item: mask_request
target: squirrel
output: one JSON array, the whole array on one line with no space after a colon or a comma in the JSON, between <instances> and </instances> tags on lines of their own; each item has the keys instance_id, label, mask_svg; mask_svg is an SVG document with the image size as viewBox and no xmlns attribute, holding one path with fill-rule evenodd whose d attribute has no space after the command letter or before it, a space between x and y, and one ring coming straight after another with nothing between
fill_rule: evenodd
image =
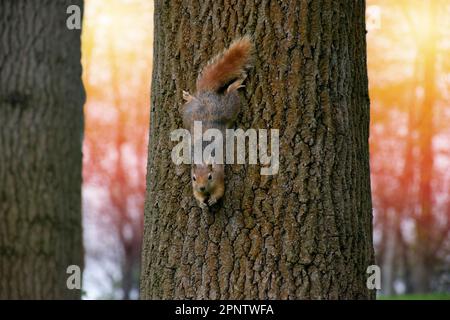
<instances>
[{"instance_id":1,"label":"squirrel","mask_svg":"<svg viewBox=\"0 0 450 320\"><path fill-rule=\"evenodd\" d=\"M242 85L246 77L246 69L250 66L250 62L253 51L253 45L249 35L235 40L228 48L214 58L210 60L199 74L196 83L196 91L194 96L183 90L183 98L186 102L181 109L181 113L184 127L193 133L194 121L202 121L203 132L211 128L219 129L225 137L225 130L232 126L240 110L240 100L237 91ZM224 181L224 164L209 164L204 161L200 164L192 164L191 171L193 194L202 208L214 205L223 195L225 190Z\"/></svg>"}]
</instances>

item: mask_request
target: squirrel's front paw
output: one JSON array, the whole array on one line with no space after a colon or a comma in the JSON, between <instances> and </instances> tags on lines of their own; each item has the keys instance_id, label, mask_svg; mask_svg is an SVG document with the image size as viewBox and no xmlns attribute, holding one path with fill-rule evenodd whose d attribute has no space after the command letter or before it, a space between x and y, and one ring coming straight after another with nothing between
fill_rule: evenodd
<instances>
[{"instance_id":1,"label":"squirrel's front paw","mask_svg":"<svg viewBox=\"0 0 450 320\"><path fill-rule=\"evenodd\" d=\"M216 197L211 197L208 201L208 206L213 206L216 202L217 204L218 199L214 198Z\"/></svg>"},{"instance_id":2,"label":"squirrel's front paw","mask_svg":"<svg viewBox=\"0 0 450 320\"><path fill-rule=\"evenodd\" d=\"M199 204L200 208L205 209L209 206L204 202L202 201L199 201Z\"/></svg>"}]
</instances>

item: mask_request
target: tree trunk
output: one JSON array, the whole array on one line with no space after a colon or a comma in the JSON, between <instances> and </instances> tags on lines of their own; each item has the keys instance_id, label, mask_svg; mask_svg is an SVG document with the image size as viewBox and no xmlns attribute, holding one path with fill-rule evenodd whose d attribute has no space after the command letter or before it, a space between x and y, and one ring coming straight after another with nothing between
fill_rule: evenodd
<instances>
[{"instance_id":1,"label":"tree trunk","mask_svg":"<svg viewBox=\"0 0 450 320\"><path fill-rule=\"evenodd\" d=\"M69 30L66 26L66 10L69 5L75 4L82 8L82 1L42 1L9 0L0 2L0 105L0 299L78 299L82 290L68 290L66 282L69 275L65 272L70 264L83 268L81 222L81 145L83 125L83 111L84 91L81 80L80 30Z\"/></svg>"},{"instance_id":2,"label":"tree trunk","mask_svg":"<svg viewBox=\"0 0 450 320\"><path fill-rule=\"evenodd\" d=\"M398 240L396 230L396 211L388 209L386 215L386 221L384 227L385 246L383 254L383 263L381 264L382 272L383 286L382 291L384 295L390 295L394 294L394 282L397 275L396 257L398 257Z\"/></svg>"},{"instance_id":3,"label":"tree trunk","mask_svg":"<svg viewBox=\"0 0 450 320\"><path fill-rule=\"evenodd\" d=\"M205 1L200 4L180 1L155 1L155 32L151 118L141 286L141 297L145 299L177 298L218 299L302 299L374 298L376 293L366 288L366 268L374 263L372 240L372 215L368 152L369 102L366 64L365 1L270 1ZM175 166L171 160L171 150L176 144L170 140L170 131L182 127L177 108L182 102L182 90L193 91L199 68L234 39L242 34L252 34L256 48L254 67L246 81L242 96L242 111L235 126L244 129L280 129L280 172L273 176L261 176L258 165L230 165L226 171L226 190L223 202L209 211L199 209L193 197L188 166Z\"/></svg>"}]
</instances>

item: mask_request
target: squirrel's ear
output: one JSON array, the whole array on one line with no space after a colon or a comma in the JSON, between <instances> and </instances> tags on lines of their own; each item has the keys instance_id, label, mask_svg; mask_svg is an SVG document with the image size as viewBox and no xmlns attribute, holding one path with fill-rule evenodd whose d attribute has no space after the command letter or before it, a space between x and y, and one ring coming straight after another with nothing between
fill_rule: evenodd
<instances>
[{"instance_id":1,"label":"squirrel's ear","mask_svg":"<svg viewBox=\"0 0 450 320\"><path fill-rule=\"evenodd\" d=\"M227 94L236 90L240 88L245 87L245 86L241 84L244 82L245 78L246 77L243 77L238 79L229 85L226 91Z\"/></svg>"},{"instance_id":2,"label":"squirrel's ear","mask_svg":"<svg viewBox=\"0 0 450 320\"><path fill-rule=\"evenodd\" d=\"M195 98L188 92L183 90L182 92L183 98L185 101L189 103L190 102Z\"/></svg>"}]
</instances>

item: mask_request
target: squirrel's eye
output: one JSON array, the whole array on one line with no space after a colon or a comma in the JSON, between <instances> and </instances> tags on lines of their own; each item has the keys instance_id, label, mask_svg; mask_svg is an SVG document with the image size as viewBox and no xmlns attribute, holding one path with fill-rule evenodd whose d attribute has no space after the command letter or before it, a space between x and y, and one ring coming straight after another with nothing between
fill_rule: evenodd
<instances>
[{"instance_id":1,"label":"squirrel's eye","mask_svg":"<svg viewBox=\"0 0 450 320\"><path fill-rule=\"evenodd\" d=\"M194 175L193 177L193 181L196 181L196 177Z\"/></svg>"},{"instance_id":2,"label":"squirrel's eye","mask_svg":"<svg viewBox=\"0 0 450 320\"><path fill-rule=\"evenodd\" d=\"M212 179L212 175L210 173L208 176L208 180L211 180Z\"/></svg>"}]
</instances>

